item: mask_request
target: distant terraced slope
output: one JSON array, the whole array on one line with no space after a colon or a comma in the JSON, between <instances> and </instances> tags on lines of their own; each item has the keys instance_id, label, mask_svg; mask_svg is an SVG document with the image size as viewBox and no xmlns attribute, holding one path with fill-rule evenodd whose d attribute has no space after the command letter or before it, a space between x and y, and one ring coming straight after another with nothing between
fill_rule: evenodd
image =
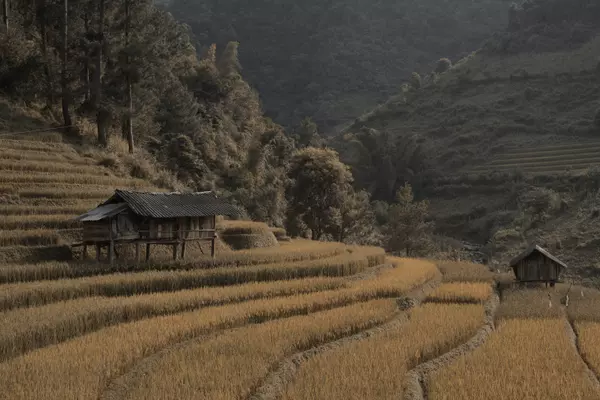
<instances>
[{"instance_id":1,"label":"distant terraced slope","mask_svg":"<svg viewBox=\"0 0 600 400\"><path fill-rule=\"evenodd\" d=\"M541 146L513 148L507 150L494 158L488 163L471 168L466 172L477 173L510 172L518 171L532 175L552 175L564 173L571 173L576 174L600 165L600 140L566 144L556 144Z\"/></svg>"},{"instance_id":2,"label":"distant terraced slope","mask_svg":"<svg viewBox=\"0 0 600 400\"><path fill-rule=\"evenodd\" d=\"M72 219L107 198L117 188L154 189L146 180L117 177L110 169L97 165L95 158L80 155L71 145L62 143L49 143L40 141L5 139L0 139L0 259L9 260L19 256L53 250L77 238L79 234L77 225Z\"/></svg>"}]
</instances>

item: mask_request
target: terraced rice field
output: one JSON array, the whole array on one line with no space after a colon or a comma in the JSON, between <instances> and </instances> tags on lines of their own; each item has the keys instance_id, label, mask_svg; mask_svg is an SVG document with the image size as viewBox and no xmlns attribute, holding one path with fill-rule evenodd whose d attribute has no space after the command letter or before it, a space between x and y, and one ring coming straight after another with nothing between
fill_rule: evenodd
<instances>
[{"instance_id":1,"label":"terraced rice field","mask_svg":"<svg viewBox=\"0 0 600 400\"><path fill-rule=\"evenodd\" d=\"M561 174L566 172L575 173L580 173L592 167L600 166L600 140L565 144L544 145L531 147L527 146L507 150L493 159L488 163L471 168L465 172L486 174L496 172L512 172L519 171L526 174L539 175Z\"/></svg>"},{"instance_id":2,"label":"terraced rice field","mask_svg":"<svg viewBox=\"0 0 600 400\"><path fill-rule=\"evenodd\" d=\"M51 248L77 240L79 226L71 219L95 206L114 192L115 188L126 188L149 189L153 186L140 179L117 177L108 169L98 165L92 157L81 156L69 144L40 142L32 140L22 140L0 139L0 259L10 259L6 254L16 255L20 254L27 255L35 248Z\"/></svg>"},{"instance_id":3,"label":"terraced rice field","mask_svg":"<svg viewBox=\"0 0 600 400\"><path fill-rule=\"evenodd\" d=\"M200 255L176 263L158 261L140 264L79 264L74 262L0 263L0 399L198 399L383 399L430 400L479 399L600 399L598 336L600 332L600 291L559 285L554 289L507 290L498 297L492 272L480 264L387 257L381 248L287 239L280 246L218 253L216 260ZM147 188L145 181L117 177L64 144L0 139L0 251L16 253L56 247L69 240L70 218L87 210L112 193L115 187ZM537 169L567 159L573 154L589 156L580 147L555 148L542 150ZM221 231L249 239L269 229L265 224L224 223ZM532 155L525 153L514 154L506 166ZM569 292L569 308L563 301Z\"/></svg>"},{"instance_id":4,"label":"terraced rice field","mask_svg":"<svg viewBox=\"0 0 600 400\"><path fill-rule=\"evenodd\" d=\"M110 398L115 394L119 398L185 398L197 396L197 389L212 399L238 398L251 393L278 361L296 352L382 324L396 317L399 311L394 299L429 281L439 280L440 275L434 264L426 261L391 258L387 263L382 249L313 242L299 241L276 248L239 251L239 257L247 257L246 268L225 260L236 260L237 252L223 254L219 268L205 269L179 265L180 269L162 271L160 266L144 266L156 269L126 273L93 275L76 278L34 280L34 276L25 273L26 281L20 282L14 274L12 283L1 285L5 309L0 315L0 373L12 372L0 381L0 393L12 399ZM182 382L172 387L162 385L153 378L154 374L164 375L166 367L171 375L168 382ZM197 355L217 360L219 367L199 368ZM41 267L53 272L64 271L65 265L51 263Z\"/></svg>"}]
</instances>

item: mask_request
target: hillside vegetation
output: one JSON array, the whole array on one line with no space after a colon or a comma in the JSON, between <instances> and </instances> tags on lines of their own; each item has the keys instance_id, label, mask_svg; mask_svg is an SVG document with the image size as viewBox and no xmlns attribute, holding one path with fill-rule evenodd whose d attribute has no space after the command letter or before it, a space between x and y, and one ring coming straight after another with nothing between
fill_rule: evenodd
<instances>
[{"instance_id":1,"label":"hillside vegetation","mask_svg":"<svg viewBox=\"0 0 600 400\"><path fill-rule=\"evenodd\" d=\"M598 232L593 222L599 205L596 198L598 161L594 152L599 144L600 77L598 63L600 44L598 17L600 10L598 4L585 1L539 1L531 0L511 9L509 24L495 34L477 51L438 74L428 77L415 78L383 105L365 114L334 141L344 160L351 166L358 185L368 189L377 199L390 201L399 187L407 180L412 183L418 198L430 200L431 217L436 223L438 233L472 241L483 246L488 258L503 263L533 241L546 245L577 267L586 267L585 277L595 276L592 243Z\"/></svg>"},{"instance_id":2,"label":"hillside vegetation","mask_svg":"<svg viewBox=\"0 0 600 400\"><path fill-rule=\"evenodd\" d=\"M36 114L28 118L23 117L1 128L1 134L30 131L27 125L40 129L57 128L69 144L74 144L80 153L96 146L105 153L102 165L148 181L158 180L160 174L165 171L176 178L181 186L194 190L218 190L220 194L246 209L251 217L282 225L285 214L285 164L295 147L293 141L285 136L282 128L263 116L257 94L241 77L236 43L211 46L212 42L202 43L211 49L200 57L191 41L188 28L166 12L157 8L152 0L55 2L47 1L39 4L26 1L13 0L9 2L8 26L0 29L0 81L2 85L2 110L8 110L6 120L13 120L13 114ZM89 171L95 176L104 174L105 169L90 167L79 172ZM65 166L56 165L52 172L70 173ZM173 179L167 179L164 186L177 186ZM122 158L119 153L132 153ZM12 135L21 140L22 135Z\"/></svg>"},{"instance_id":3,"label":"hillside vegetation","mask_svg":"<svg viewBox=\"0 0 600 400\"><path fill-rule=\"evenodd\" d=\"M267 114L280 123L290 126L296 125L305 117L312 117L326 131L351 121L362 112L396 92L403 81L414 71L429 74L438 58L447 57L456 60L480 45L488 36L507 23L509 0L464 1L417 0L347 1L311 1L247 2L238 0L193 2L181 0L169 1L168 9L178 19L190 25L197 41L204 48L215 41L220 47L231 41L240 41L240 58L248 81L259 90L264 101Z\"/></svg>"}]
</instances>

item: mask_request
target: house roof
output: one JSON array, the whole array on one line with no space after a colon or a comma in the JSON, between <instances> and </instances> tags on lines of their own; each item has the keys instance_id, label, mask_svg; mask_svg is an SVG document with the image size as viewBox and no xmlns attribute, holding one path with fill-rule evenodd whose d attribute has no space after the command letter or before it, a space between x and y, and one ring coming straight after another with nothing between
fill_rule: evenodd
<instances>
[{"instance_id":1,"label":"house roof","mask_svg":"<svg viewBox=\"0 0 600 400\"><path fill-rule=\"evenodd\" d=\"M532 245L522 253L513 259L510 263L510 267L512 267L536 251L542 254L553 261L565 268L567 268L567 265L551 254L548 251L537 245Z\"/></svg>"},{"instance_id":2,"label":"house roof","mask_svg":"<svg viewBox=\"0 0 600 400\"><path fill-rule=\"evenodd\" d=\"M106 218L116 215L125 210L129 207L126 203L116 203L112 204L103 205L91 210L76 218L77 221L86 222L99 221Z\"/></svg>"},{"instance_id":3,"label":"house roof","mask_svg":"<svg viewBox=\"0 0 600 400\"><path fill-rule=\"evenodd\" d=\"M102 205L118 203L126 203L133 213L143 217L160 218L199 217L216 215L237 216L238 210L233 206L223 202L219 199L214 192L192 192L188 193L174 192L139 192L123 190L116 190L114 195L104 203Z\"/></svg>"}]
</instances>

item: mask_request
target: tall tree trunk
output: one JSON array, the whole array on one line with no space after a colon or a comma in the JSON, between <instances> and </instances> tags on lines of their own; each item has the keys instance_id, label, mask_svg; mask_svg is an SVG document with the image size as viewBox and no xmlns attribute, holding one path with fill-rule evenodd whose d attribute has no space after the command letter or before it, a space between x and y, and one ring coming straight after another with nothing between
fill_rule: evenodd
<instances>
[{"instance_id":1,"label":"tall tree trunk","mask_svg":"<svg viewBox=\"0 0 600 400\"><path fill-rule=\"evenodd\" d=\"M131 155L134 151L134 142L132 118L133 118L133 105L132 90L131 69L130 58L128 52L126 57L127 73L127 79L126 98L127 102L126 125L125 123L126 130L125 135L127 139L129 152ZM126 21L125 24L125 38L127 51L129 51L129 42L131 19L130 0L125 0Z\"/></svg>"},{"instance_id":2,"label":"tall tree trunk","mask_svg":"<svg viewBox=\"0 0 600 400\"><path fill-rule=\"evenodd\" d=\"M61 79L62 101L62 108L65 130L69 130L72 125L72 121L69 109L70 101L70 95L68 85L67 67L68 59L68 0L64 0L64 13L63 18L62 41L62 60Z\"/></svg>"},{"instance_id":3,"label":"tall tree trunk","mask_svg":"<svg viewBox=\"0 0 600 400\"><path fill-rule=\"evenodd\" d=\"M97 121L98 141L100 145L105 146L108 144L107 126L109 118L102 105L102 68L104 40L105 7L105 0L99 0L99 13L98 40L95 63L96 62L94 78L94 83L93 104L97 114Z\"/></svg>"},{"instance_id":4,"label":"tall tree trunk","mask_svg":"<svg viewBox=\"0 0 600 400\"><path fill-rule=\"evenodd\" d=\"M54 102L53 78L52 69L48 55L47 22L47 7L46 0L39 0L36 12L41 38L41 49L44 66L43 70L46 80L46 104L49 109L53 106Z\"/></svg>"},{"instance_id":5,"label":"tall tree trunk","mask_svg":"<svg viewBox=\"0 0 600 400\"><path fill-rule=\"evenodd\" d=\"M3 21L6 31L7 35L8 34L9 28L9 0L2 0L3 2Z\"/></svg>"},{"instance_id":6,"label":"tall tree trunk","mask_svg":"<svg viewBox=\"0 0 600 400\"><path fill-rule=\"evenodd\" d=\"M90 102L91 82L90 75L91 71L90 66L90 54L89 49L85 41L85 53L83 77L84 84L85 90L85 100ZM87 8L84 14L84 21L85 37L86 39L90 37L89 14Z\"/></svg>"}]
</instances>

